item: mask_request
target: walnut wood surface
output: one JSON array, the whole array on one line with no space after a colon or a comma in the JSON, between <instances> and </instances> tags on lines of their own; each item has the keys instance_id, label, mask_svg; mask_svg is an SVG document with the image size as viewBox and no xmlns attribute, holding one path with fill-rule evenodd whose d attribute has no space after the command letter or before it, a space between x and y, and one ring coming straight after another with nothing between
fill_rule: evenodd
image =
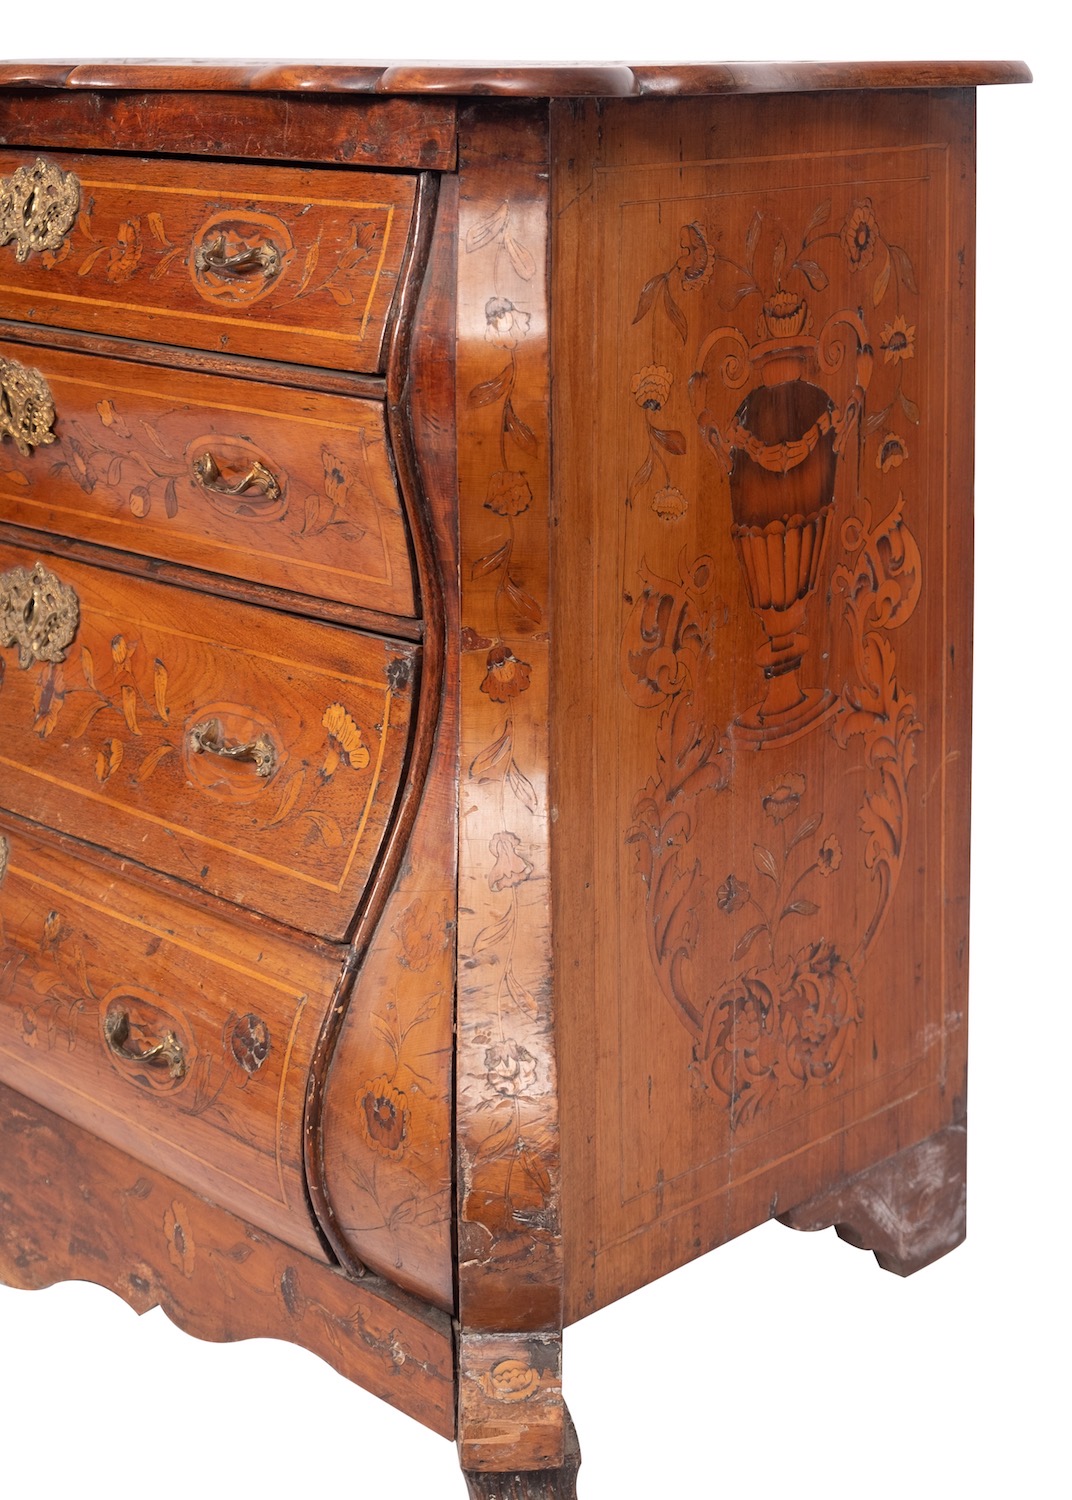
<instances>
[{"instance_id":1,"label":"walnut wood surface","mask_svg":"<svg viewBox=\"0 0 1072 1500\"><path fill-rule=\"evenodd\" d=\"M354 943L362 960L331 1055L330 1070L310 1108L310 1185L315 1209L343 1263L357 1260L448 1311L456 1306L453 1260L453 1042L457 915L457 693L459 650L457 574L457 469L453 435L457 180L446 178L419 229L430 255L419 279L420 298L404 305L389 363L389 398L395 451L404 493L412 496L422 603L428 617L418 716L418 746L411 764L412 825L400 809L393 848L383 862ZM428 771L418 765L422 743L427 745Z\"/></svg>"},{"instance_id":2,"label":"walnut wood surface","mask_svg":"<svg viewBox=\"0 0 1072 1500\"><path fill-rule=\"evenodd\" d=\"M0 1278L10 1286L36 1290L73 1277L113 1289L139 1313L159 1305L176 1324L197 1337L219 1342L269 1336L289 1340L319 1355L341 1373L446 1437L453 1436L454 1408L451 1331L448 1319L372 1277L355 1282L187 1191L171 1178L146 1168L0 1083Z\"/></svg>"},{"instance_id":3,"label":"walnut wood surface","mask_svg":"<svg viewBox=\"0 0 1072 1500\"><path fill-rule=\"evenodd\" d=\"M6 668L0 696L4 719L4 803L10 810L137 860L226 899L327 937L344 937L363 891L399 790L406 755L418 652L413 647L114 574L65 559L55 565L56 576L75 589L80 604L78 632L64 662L19 667L13 650L0 653ZM223 747L238 747L266 736L271 748L271 774L261 775L251 758L233 759L198 746L197 730L215 723ZM33 565L35 555L0 545L0 572Z\"/></svg>"},{"instance_id":4,"label":"walnut wood surface","mask_svg":"<svg viewBox=\"0 0 1072 1500\"><path fill-rule=\"evenodd\" d=\"M715 63L695 65L595 64L514 65L377 64L356 62L194 62L154 60L125 63L105 60L73 64L61 62L11 62L0 66L0 86L53 89L241 91L476 95L482 94L545 98L762 93L842 89L945 88L1032 81L1029 69L1022 62L955 62Z\"/></svg>"},{"instance_id":5,"label":"walnut wood surface","mask_svg":"<svg viewBox=\"0 0 1072 1500\"><path fill-rule=\"evenodd\" d=\"M455 105L451 100L309 96L305 91L284 96L272 93L204 94L192 111L187 93L165 94L134 89L119 92L10 89L0 84L0 146L46 146L53 150L83 150L106 145L127 152L302 161L332 165L452 171L455 163Z\"/></svg>"},{"instance_id":6,"label":"walnut wood surface","mask_svg":"<svg viewBox=\"0 0 1072 1500\"><path fill-rule=\"evenodd\" d=\"M0 1078L144 1162L166 1171L194 1191L229 1204L251 1222L318 1258L325 1258L306 1202L302 1165L304 1096L314 1045L342 970L342 951L328 956L223 922L144 889L139 881L99 871L65 856L5 818L0 824L9 854L0 885ZM170 1033L181 1050L181 1077L159 1062L138 1059ZM129 1035L119 1049L107 1031L120 1016L129 1019Z\"/></svg>"},{"instance_id":7,"label":"walnut wood surface","mask_svg":"<svg viewBox=\"0 0 1072 1500\"><path fill-rule=\"evenodd\" d=\"M793 1230L814 1231L834 1226L839 1237L856 1248L873 1251L881 1268L906 1277L936 1261L964 1241L966 1229L966 1128L957 1124L826 1190L778 1219Z\"/></svg>"},{"instance_id":8,"label":"walnut wood surface","mask_svg":"<svg viewBox=\"0 0 1072 1500\"><path fill-rule=\"evenodd\" d=\"M59 250L33 254L17 263L13 244L0 249L0 314L24 322L80 328L256 356L272 356L336 368L379 372L388 316L407 245L415 186L413 176L191 162L50 152L49 164L78 178L81 190L77 221ZM35 153L0 151L0 179L35 161ZM274 258L275 272L226 269L242 254Z\"/></svg>"},{"instance_id":9,"label":"walnut wood surface","mask_svg":"<svg viewBox=\"0 0 1072 1500\"><path fill-rule=\"evenodd\" d=\"M557 177L556 442L553 869L562 1097L565 1140L575 1144L565 1185L568 1317L573 1319L817 1191L823 1183L948 1126L964 1096L970 636L971 435L965 386L972 363L972 95L903 93L652 104L640 124L634 104L554 108L552 160L576 165Z\"/></svg>"},{"instance_id":10,"label":"walnut wood surface","mask_svg":"<svg viewBox=\"0 0 1072 1500\"><path fill-rule=\"evenodd\" d=\"M578 1471L582 1460L575 1427L567 1409L564 1413L565 1430L563 1460L560 1468L493 1473L470 1469L463 1470L468 1485L470 1500L576 1500Z\"/></svg>"},{"instance_id":11,"label":"walnut wood surface","mask_svg":"<svg viewBox=\"0 0 1072 1500\"><path fill-rule=\"evenodd\" d=\"M0 518L20 525L393 614L413 615L415 607L408 534L388 449L384 404L318 394L153 367L0 342L0 356L30 364L45 377L55 402L54 442L23 457L10 443L0 450Z\"/></svg>"},{"instance_id":12,"label":"walnut wood surface","mask_svg":"<svg viewBox=\"0 0 1072 1500\"><path fill-rule=\"evenodd\" d=\"M496 1470L557 1467L562 1463L563 1415L560 1386L562 1255L556 1059L551 967L550 868L551 812L547 783L551 608L548 565L549 449L547 132L537 108L483 109L477 106L461 121L457 405L459 451L462 636L457 1052L458 1272L461 1323L459 1444L464 1468ZM494 1374L499 1362L528 1383L533 1408Z\"/></svg>"}]
</instances>

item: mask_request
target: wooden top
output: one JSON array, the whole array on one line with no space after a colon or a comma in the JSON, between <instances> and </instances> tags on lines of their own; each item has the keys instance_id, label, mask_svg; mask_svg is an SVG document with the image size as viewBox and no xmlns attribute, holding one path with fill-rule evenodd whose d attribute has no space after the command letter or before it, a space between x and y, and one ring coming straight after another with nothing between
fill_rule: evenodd
<instances>
[{"instance_id":1,"label":"wooden top","mask_svg":"<svg viewBox=\"0 0 1072 1500\"><path fill-rule=\"evenodd\" d=\"M455 64L281 61L104 60L79 62L36 61L0 63L0 88L106 89L328 93L489 95L544 98L796 92L836 89L927 89L1030 82L1033 75L1024 63L1015 61L822 63L601 64Z\"/></svg>"}]
</instances>

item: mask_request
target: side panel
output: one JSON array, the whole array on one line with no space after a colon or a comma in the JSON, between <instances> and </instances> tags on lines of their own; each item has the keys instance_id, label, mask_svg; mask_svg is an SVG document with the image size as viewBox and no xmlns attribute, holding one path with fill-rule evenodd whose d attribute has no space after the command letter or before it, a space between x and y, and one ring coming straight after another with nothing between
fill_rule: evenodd
<instances>
[{"instance_id":1,"label":"side panel","mask_svg":"<svg viewBox=\"0 0 1072 1500\"><path fill-rule=\"evenodd\" d=\"M973 98L965 93L904 93L556 107L555 447L553 694L553 874L569 1240L567 1315L573 1319L961 1118L964 1109L970 657Z\"/></svg>"}]
</instances>

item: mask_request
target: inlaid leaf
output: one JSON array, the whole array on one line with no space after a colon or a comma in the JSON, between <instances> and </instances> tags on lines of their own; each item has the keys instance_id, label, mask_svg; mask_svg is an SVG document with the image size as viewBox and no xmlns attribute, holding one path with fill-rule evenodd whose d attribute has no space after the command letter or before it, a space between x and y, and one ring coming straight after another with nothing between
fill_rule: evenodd
<instances>
[{"instance_id":1,"label":"inlaid leaf","mask_svg":"<svg viewBox=\"0 0 1072 1500\"><path fill-rule=\"evenodd\" d=\"M899 400L904 411L909 420L918 425L920 420L919 408L902 392L899 392Z\"/></svg>"},{"instance_id":2,"label":"inlaid leaf","mask_svg":"<svg viewBox=\"0 0 1072 1500\"><path fill-rule=\"evenodd\" d=\"M654 465L654 459L650 450L644 462L635 473L629 487L628 496L628 503L632 504L637 495L652 476Z\"/></svg>"},{"instance_id":3,"label":"inlaid leaf","mask_svg":"<svg viewBox=\"0 0 1072 1500\"><path fill-rule=\"evenodd\" d=\"M509 217L509 203L505 199L494 211L469 229L465 237L465 247L468 254L482 248L496 238L504 229Z\"/></svg>"},{"instance_id":4,"label":"inlaid leaf","mask_svg":"<svg viewBox=\"0 0 1072 1500\"><path fill-rule=\"evenodd\" d=\"M513 793L531 812L536 813L539 807L538 801L534 786L512 760L506 771L505 782Z\"/></svg>"},{"instance_id":5,"label":"inlaid leaf","mask_svg":"<svg viewBox=\"0 0 1072 1500\"><path fill-rule=\"evenodd\" d=\"M314 273L319 259L320 242L319 235L308 250L304 261L302 278L298 289L295 294L296 298L303 295Z\"/></svg>"},{"instance_id":6,"label":"inlaid leaf","mask_svg":"<svg viewBox=\"0 0 1072 1500\"><path fill-rule=\"evenodd\" d=\"M820 908L817 904L809 900L801 898L794 901L786 906L781 913L782 917L793 914L808 915L808 916L817 914Z\"/></svg>"},{"instance_id":7,"label":"inlaid leaf","mask_svg":"<svg viewBox=\"0 0 1072 1500\"><path fill-rule=\"evenodd\" d=\"M905 288L911 292L918 294L918 289L911 260L904 248L898 245L889 245L889 251L894 260L898 275Z\"/></svg>"},{"instance_id":8,"label":"inlaid leaf","mask_svg":"<svg viewBox=\"0 0 1072 1500\"><path fill-rule=\"evenodd\" d=\"M757 844L753 848L754 863L758 871L775 881L778 877L778 869L774 854L768 849Z\"/></svg>"},{"instance_id":9,"label":"inlaid leaf","mask_svg":"<svg viewBox=\"0 0 1072 1500\"><path fill-rule=\"evenodd\" d=\"M158 211L150 211L147 216L148 223L152 234L162 248L167 242L162 217Z\"/></svg>"},{"instance_id":10,"label":"inlaid leaf","mask_svg":"<svg viewBox=\"0 0 1072 1500\"><path fill-rule=\"evenodd\" d=\"M169 710L166 702L168 682L168 673L166 667L159 658L154 658L154 699L157 712L161 719L165 721L169 720Z\"/></svg>"},{"instance_id":11,"label":"inlaid leaf","mask_svg":"<svg viewBox=\"0 0 1072 1500\"><path fill-rule=\"evenodd\" d=\"M175 478L170 478L167 483L164 493L164 505L167 516L172 519L177 515L179 508Z\"/></svg>"},{"instance_id":12,"label":"inlaid leaf","mask_svg":"<svg viewBox=\"0 0 1072 1500\"><path fill-rule=\"evenodd\" d=\"M488 381L479 384L470 391L468 399L470 405L478 408L502 399L510 385L513 367L510 363Z\"/></svg>"},{"instance_id":13,"label":"inlaid leaf","mask_svg":"<svg viewBox=\"0 0 1072 1500\"><path fill-rule=\"evenodd\" d=\"M638 322L650 311L658 291L660 284L665 282L665 276L662 272L654 276L642 287L636 312L633 319L634 325Z\"/></svg>"},{"instance_id":14,"label":"inlaid leaf","mask_svg":"<svg viewBox=\"0 0 1072 1500\"><path fill-rule=\"evenodd\" d=\"M831 211L831 199L826 199L821 202L814 211L805 231L805 237L814 229L818 227L828 219Z\"/></svg>"},{"instance_id":15,"label":"inlaid leaf","mask_svg":"<svg viewBox=\"0 0 1072 1500\"><path fill-rule=\"evenodd\" d=\"M17 470L5 470L0 472L0 480L7 484L11 484L21 488L25 488L29 487L29 480L24 474Z\"/></svg>"},{"instance_id":16,"label":"inlaid leaf","mask_svg":"<svg viewBox=\"0 0 1072 1500\"><path fill-rule=\"evenodd\" d=\"M670 452L679 456L684 455L686 451L686 442L682 433L675 430L664 430L651 426L649 430L653 439Z\"/></svg>"},{"instance_id":17,"label":"inlaid leaf","mask_svg":"<svg viewBox=\"0 0 1072 1500\"><path fill-rule=\"evenodd\" d=\"M829 279L818 263L810 259L798 259L795 263L795 267L805 276L813 290L820 291L825 289L829 283Z\"/></svg>"},{"instance_id":18,"label":"inlaid leaf","mask_svg":"<svg viewBox=\"0 0 1072 1500\"><path fill-rule=\"evenodd\" d=\"M499 767L511 756L513 739L512 732L512 721L508 719L502 733L494 742L479 753L472 762L469 769L469 776L481 783L494 779Z\"/></svg>"},{"instance_id":19,"label":"inlaid leaf","mask_svg":"<svg viewBox=\"0 0 1072 1500\"><path fill-rule=\"evenodd\" d=\"M341 287L333 283L329 283L326 289L338 306L347 306L352 304L354 300L353 292L348 287Z\"/></svg>"},{"instance_id":20,"label":"inlaid leaf","mask_svg":"<svg viewBox=\"0 0 1072 1500\"><path fill-rule=\"evenodd\" d=\"M504 243L514 269L520 278L524 280L530 280L535 276L537 268L536 263L531 253L507 232L504 236Z\"/></svg>"},{"instance_id":21,"label":"inlaid leaf","mask_svg":"<svg viewBox=\"0 0 1072 1500\"><path fill-rule=\"evenodd\" d=\"M474 955L496 946L507 937L511 929L513 921L513 907L507 909L503 916L481 930L474 942L472 950Z\"/></svg>"},{"instance_id":22,"label":"inlaid leaf","mask_svg":"<svg viewBox=\"0 0 1072 1500\"><path fill-rule=\"evenodd\" d=\"M538 626L542 619L542 611L540 605L526 592L522 589L511 575L507 574L505 581L505 591L519 614Z\"/></svg>"},{"instance_id":23,"label":"inlaid leaf","mask_svg":"<svg viewBox=\"0 0 1072 1500\"><path fill-rule=\"evenodd\" d=\"M476 578L496 571L507 557L510 550L510 544L508 540L492 552L485 555L475 561L471 568L471 577Z\"/></svg>"},{"instance_id":24,"label":"inlaid leaf","mask_svg":"<svg viewBox=\"0 0 1072 1500\"><path fill-rule=\"evenodd\" d=\"M787 257L788 249L784 236L780 236L776 245L773 258L773 276L776 285L780 285L782 272Z\"/></svg>"},{"instance_id":25,"label":"inlaid leaf","mask_svg":"<svg viewBox=\"0 0 1072 1500\"><path fill-rule=\"evenodd\" d=\"M879 306L885 295L891 275L892 261L889 251L887 249L883 264L876 278L872 291L872 300L875 307Z\"/></svg>"},{"instance_id":26,"label":"inlaid leaf","mask_svg":"<svg viewBox=\"0 0 1072 1500\"><path fill-rule=\"evenodd\" d=\"M737 962L745 956L758 936L766 929L766 924L761 923L754 926L744 933L735 946L732 955L732 961Z\"/></svg>"},{"instance_id":27,"label":"inlaid leaf","mask_svg":"<svg viewBox=\"0 0 1072 1500\"><path fill-rule=\"evenodd\" d=\"M313 810L308 810L301 815L301 821L307 820L312 824L323 843L329 848L337 848L341 846L343 839L342 831L336 819L326 814Z\"/></svg>"},{"instance_id":28,"label":"inlaid leaf","mask_svg":"<svg viewBox=\"0 0 1072 1500\"><path fill-rule=\"evenodd\" d=\"M747 233L745 242L746 262L750 273L752 269L755 253L762 226L762 216L758 210L754 214Z\"/></svg>"},{"instance_id":29,"label":"inlaid leaf","mask_svg":"<svg viewBox=\"0 0 1072 1500\"><path fill-rule=\"evenodd\" d=\"M535 998L516 976L510 967L505 974L507 992L518 1007L531 1018L535 1020L538 1015L538 1006Z\"/></svg>"},{"instance_id":30,"label":"inlaid leaf","mask_svg":"<svg viewBox=\"0 0 1072 1500\"><path fill-rule=\"evenodd\" d=\"M791 850L812 836L818 830L824 814L820 812L805 821L788 844L787 849Z\"/></svg>"},{"instance_id":31,"label":"inlaid leaf","mask_svg":"<svg viewBox=\"0 0 1072 1500\"><path fill-rule=\"evenodd\" d=\"M157 450L166 458L171 458L163 439L159 435L152 424L142 419L139 424L142 428L146 436Z\"/></svg>"},{"instance_id":32,"label":"inlaid leaf","mask_svg":"<svg viewBox=\"0 0 1072 1500\"><path fill-rule=\"evenodd\" d=\"M266 829L279 825L289 816L303 788L306 772L304 767L296 772L284 785L280 801L274 814L264 825Z\"/></svg>"},{"instance_id":33,"label":"inlaid leaf","mask_svg":"<svg viewBox=\"0 0 1072 1500\"><path fill-rule=\"evenodd\" d=\"M150 778L163 759L174 749L173 745L165 742L147 755L137 770L135 778L138 783L142 784Z\"/></svg>"},{"instance_id":34,"label":"inlaid leaf","mask_svg":"<svg viewBox=\"0 0 1072 1500\"><path fill-rule=\"evenodd\" d=\"M504 410L504 423L507 431L517 444L529 453L535 453L537 446L537 441L535 433L518 415L511 402L507 401Z\"/></svg>"},{"instance_id":35,"label":"inlaid leaf","mask_svg":"<svg viewBox=\"0 0 1072 1500\"><path fill-rule=\"evenodd\" d=\"M121 742L113 738L105 742L98 754L96 764L96 776L99 783L104 784L118 769L123 759L123 746Z\"/></svg>"},{"instance_id":36,"label":"inlaid leaf","mask_svg":"<svg viewBox=\"0 0 1072 1500\"><path fill-rule=\"evenodd\" d=\"M758 287L753 283L749 282L738 286L733 293L723 300L723 306L730 310L735 308L748 296L758 291Z\"/></svg>"},{"instance_id":37,"label":"inlaid leaf","mask_svg":"<svg viewBox=\"0 0 1072 1500\"><path fill-rule=\"evenodd\" d=\"M687 342L688 334L688 325L686 317L672 296L668 279L663 280L663 299L665 311L674 325L683 343Z\"/></svg>"},{"instance_id":38,"label":"inlaid leaf","mask_svg":"<svg viewBox=\"0 0 1072 1500\"><path fill-rule=\"evenodd\" d=\"M92 654L88 646L82 646L81 651L81 661L84 678L88 686L92 689L96 689L94 663Z\"/></svg>"},{"instance_id":39,"label":"inlaid leaf","mask_svg":"<svg viewBox=\"0 0 1072 1500\"><path fill-rule=\"evenodd\" d=\"M84 277L89 274L99 257L104 254L107 247L101 246L89 254L82 263L77 273L78 277Z\"/></svg>"},{"instance_id":40,"label":"inlaid leaf","mask_svg":"<svg viewBox=\"0 0 1072 1500\"><path fill-rule=\"evenodd\" d=\"M137 698L136 691L133 685L129 683L124 683L121 689L121 696L123 716L132 734L140 736L141 732L137 721Z\"/></svg>"},{"instance_id":41,"label":"inlaid leaf","mask_svg":"<svg viewBox=\"0 0 1072 1500\"><path fill-rule=\"evenodd\" d=\"M92 720L99 712L107 706L105 701L97 699L84 708L81 717L74 721L72 728L72 738L76 740L83 736Z\"/></svg>"}]
</instances>

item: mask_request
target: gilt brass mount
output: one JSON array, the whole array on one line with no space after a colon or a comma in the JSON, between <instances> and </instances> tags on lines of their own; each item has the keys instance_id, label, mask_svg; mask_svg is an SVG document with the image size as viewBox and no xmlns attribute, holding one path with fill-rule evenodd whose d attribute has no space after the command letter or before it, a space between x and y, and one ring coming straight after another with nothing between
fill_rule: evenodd
<instances>
[{"instance_id":1,"label":"gilt brass mount","mask_svg":"<svg viewBox=\"0 0 1072 1500\"><path fill-rule=\"evenodd\" d=\"M81 186L73 173L68 173L39 157L32 166L21 166L8 178L0 180L0 246L15 241L15 258L21 264L33 253L59 249L76 222L81 198Z\"/></svg>"},{"instance_id":2,"label":"gilt brass mount","mask_svg":"<svg viewBox=\"0 0 1072 1500\"><path fill-rule=\"evenodd\" d=\"M52 427L56 416L54 399L44 376L35 369L0 357L0 439L10 436L23 456L28 458L35 447L45 446L56 441Z\"/></svg>"},{"instance_id":3,"label":"gilt brass mount","mask_svg":"<svg viewBox=\"0 0 1072 1500\"><path fill-rule=\"evenodd\" d=\"M0 647L17 646L19 654L19 666L25 670L36 662L61 663L76 634L79 620L79 601L74 590L36 561L32 570L18 567L0 575Z\"/></svg>"}]
</instances>

